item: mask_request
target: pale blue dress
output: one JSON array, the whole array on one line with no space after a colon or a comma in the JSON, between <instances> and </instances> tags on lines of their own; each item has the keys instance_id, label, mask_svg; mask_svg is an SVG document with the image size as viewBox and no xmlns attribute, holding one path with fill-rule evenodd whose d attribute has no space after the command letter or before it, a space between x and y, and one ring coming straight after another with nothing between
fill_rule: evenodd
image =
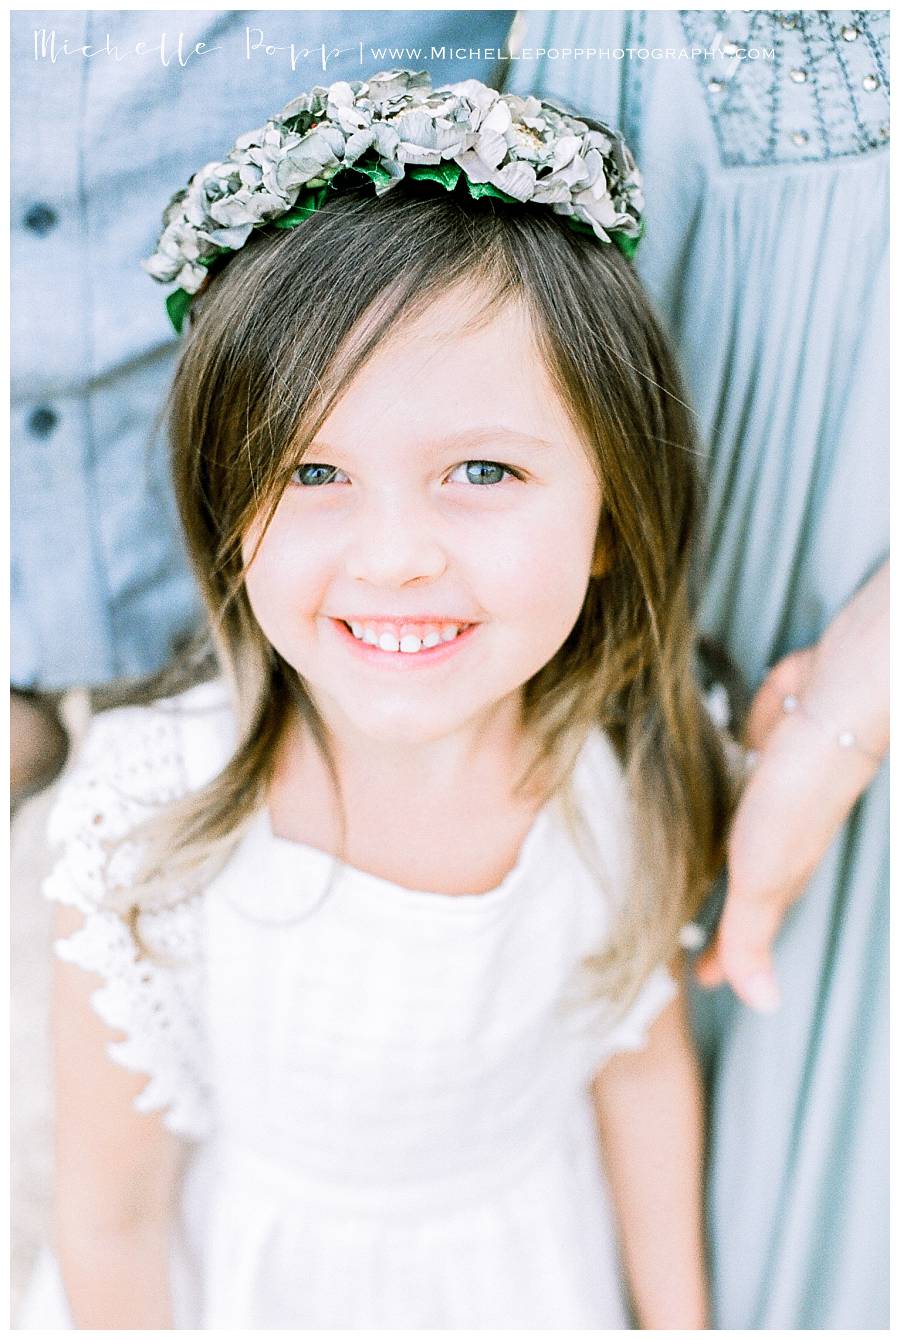
<instances>
[{"instance_id":1,"label":"pale blue dress","mask_svg":"<svg viewBox=\"0 0 900 1340\"><path fill-rule=\"evenodd\" d=\"M754 689L773 660L818 638L834 614L885 559L888 549L888 15L881 11L533 12L508 87L541 94L621 126L644 173L647 227L636 264L676 344L706 450L709 487L702 623L726 643ZM710 1143L708 1206L716 1325L722 1328L879 1328L888 1326L888 780L885 766L843 829L783 928L775 954L785 1005L769 1019L737 1006L730 992L696 993L696 1021L709 1079Z\"/></svg>"}]
</instances>

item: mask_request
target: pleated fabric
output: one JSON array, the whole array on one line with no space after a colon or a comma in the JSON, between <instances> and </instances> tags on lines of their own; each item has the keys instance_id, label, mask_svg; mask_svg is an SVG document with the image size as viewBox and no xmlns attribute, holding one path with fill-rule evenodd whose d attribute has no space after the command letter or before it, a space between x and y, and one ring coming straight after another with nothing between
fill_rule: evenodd
<instances>
[{"instance_id":1,"label":"pleated fabric","mask_svg":"<svg viewBox=\"0 0 900 1340\"><path fill-rule=\"evenodd\" d=\"M560 11L530 15L522 46L558 54L517 64L512 87L545 95L623 128L644 175L647 226L635 262L678 354L701 433L708 490L701 582L703 627L726 644L753 690L779 656L816 641L835 614L885 559L888 551L888 12L887 11ZM711 1113L708 1206L716 1325L725 1328L879 1328L888 1326L888 781L886 764L854 811L784 925L775 955L785 1003L776 1017L764 1018L738 1006L729 992L693 992L695 1027L705 1057Z\"/></svg>"}]
</instances>

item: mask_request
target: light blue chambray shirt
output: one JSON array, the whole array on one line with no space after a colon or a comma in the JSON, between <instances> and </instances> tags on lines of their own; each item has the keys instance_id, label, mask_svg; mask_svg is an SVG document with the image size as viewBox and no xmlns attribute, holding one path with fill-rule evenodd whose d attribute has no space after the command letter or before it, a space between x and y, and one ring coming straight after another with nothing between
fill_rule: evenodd
<instances>
[{"instance_id":1,"label":"light blue chambray shirt","mask_svg":"<svg viewBox=\"0 0 900 1340\"><path fill-rule=\"evenodd\" d=\"M512 11L16 11L11 24L12 96L12 683L45 689L98 684L151 672L167 661L172 643L197 619L197 601L174 519L163 434L153 432L178 350L164 310L164 293L138 264L155 249L163 207L196 169L225 153L239 133L255 127L303 89L399 66L429 70L436 85L472 77L496 83Z\"/></svg>"}]
</instances>

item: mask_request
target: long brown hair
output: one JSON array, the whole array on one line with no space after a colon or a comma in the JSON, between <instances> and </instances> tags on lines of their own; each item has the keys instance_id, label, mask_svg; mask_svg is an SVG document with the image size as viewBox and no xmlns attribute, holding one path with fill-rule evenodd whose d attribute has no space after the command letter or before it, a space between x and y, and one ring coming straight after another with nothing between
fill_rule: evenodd
<instances>
[{"instance_id":1,"label":"long brown hair","mask_svg":"<svg viewBox=\"0 0 900 1340\"><path fill-rule=\"evenodd\" d=\"M403 320L462 283L484 300L483 317L510 300L524 303L558 393L590 449L603 494L601 542L613 559L602 576L592 578L578 622L559 652L522 689L526 726L535 733L552 787L564 786L583 741L598 726L608 733L624 770L633 816L633 876L611 944L594 962L605 993L629 1001L651 968L676 952L678 927L694 914L721 865L733 794L721 743L701 703L695 672L690 568L700 505L695 433L671 351L632 267L616 248L571 230L548 209L479 200L420 183L399 185L378 199L365 187L340 192L295 230L260 229L195 299L193 320L171 393L170 416L174 479L181 517L221 670L231 685L238 725L238 747L220 775L162 815L150 844L143 893L184 878L226 855L245 821L264 803L277 746L297 710L328 760L325 727L302 681L269 645L254 618L244 587L241 542L252 522L270 516L298 458L367 358Z\"/></svg>"}]
</instances>

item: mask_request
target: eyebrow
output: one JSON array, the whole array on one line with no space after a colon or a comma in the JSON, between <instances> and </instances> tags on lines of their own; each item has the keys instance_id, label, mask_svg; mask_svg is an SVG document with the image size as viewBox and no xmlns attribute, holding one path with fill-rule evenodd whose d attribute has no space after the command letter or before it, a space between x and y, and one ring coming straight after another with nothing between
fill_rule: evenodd
<instances>
[{"instance_id":1,"label":"eyebrow","mask_svg":"<svg viewBox=\"0 0 900 1340\"><path fill-rule=\"evenodd\" d=\"M503 426L497 425L476 428L441 439L430 440L426 445L429 449L435 452L449 448L460 450L467 448L475 448L494 443L504 443L510 445L529 445L544 449L552 448L554 444L547 440L519 430L513 430ZM317 438L310 446L307 453L314 451L329 454L337 454L336 449Z\"/></svg>"}]
</instances>

